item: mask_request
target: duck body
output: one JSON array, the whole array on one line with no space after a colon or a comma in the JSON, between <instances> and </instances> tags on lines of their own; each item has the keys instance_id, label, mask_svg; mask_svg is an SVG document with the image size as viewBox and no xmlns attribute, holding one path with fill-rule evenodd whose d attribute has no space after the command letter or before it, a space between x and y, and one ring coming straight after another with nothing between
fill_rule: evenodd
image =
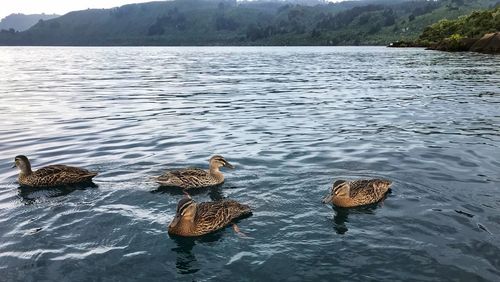
<instances>
[{"instance_id":1,"label":"duck body","mask_svg":"<svg viewBox=\"0 0 500 282\"><path fill-rule=\"evenodd\" d=\"M155 179L160 185L165 186L179 187L185 189L191 189L208 187L220 185L224 182L224 175L219 171L220 167L224 167L235 168L221 156L215 155L209 160L209 170L205 170L197 168L188 168L168 171Z\"/></svg>"},{"instance_id":2,"label":"duck body","mask_svg":"<svg viewBox=\"0 0 500 282\"><path fill-rule=\"evenodd\" d=\"M391 181L383 179L362 179L360 180L355 180L351 181L341 180L336 181L331 189L330 194L323 199L324 204L331 202L334 206L347 208L361 206L375 203L383 199L386 194L390 191Z\"/></svg>"},{"instance_id":3,"label":"duck body","mask_svg":"<svg viewBox=\"0 0 500 282\"><path fill-rule=\"evenodd\" d=\"M190 197L179 200L176 215L168 227L168 234L189 237L199 236L211 233L221 229L232 223L232 221L245 216L251 215L251 208L247 205L242 204L236 201L225 199L220 201L196 203Z\"/></svg>"},{"instance_id":4,"label":"duck body","mask_svg":"<svg viewBox=\"0 0 500 282\"><path fill-rule=\"evenodd\" d=\"M18 181L20 185L36 188L43 188L66 185L70 185L89 182L98 174L94 172L81 168L63 165L51 165L43 167L35 171L31 171L31 166L26 156L17 156L15 160L17 167L21 170L19 174Z\"/></svg>"},{"instance_id":5,"label":"duck body","mask_svg":"<svg viewBox=\"0 0 500 282\"><path fill-rule=\"evenodd\" d=\"M162 175L157 178L157 182L163 186L167 186L178 187L185 189L201 188L219 185L224 182L224 177L222 173L218 173L212 174L208 171L202 169L196 168L186 168L183 169L168 171Z\"/></svg>"}]
</instances>

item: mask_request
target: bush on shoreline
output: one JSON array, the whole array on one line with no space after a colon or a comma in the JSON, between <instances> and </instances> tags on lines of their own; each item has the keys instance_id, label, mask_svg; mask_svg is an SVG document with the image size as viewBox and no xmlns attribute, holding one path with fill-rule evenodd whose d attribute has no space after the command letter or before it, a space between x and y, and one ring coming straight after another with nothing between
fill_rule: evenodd
<instances>
[{"instance_id":1,"label":"bush on shoreline","mask_svg":"<svg viewBox=\"0 0 500 282\"><path fill-rule=\"evenodd\" d=\"M488 38L495 38L500 30L500 5L495 8L481 11L476 11L467 16L463 16L455 20L444 19L425 28L421 35L415 41L399 41L392 43L388 47L426 47L430 49L455 52L468 51L480 40L489 40L491 45L496 43ZM483 50L485 52L498 53L498 47L493 46L489 46ZM482 38L488 33L489 37ZM482 51L482 49L475 49L475 51Z\"/></svg>"}]
</instances>

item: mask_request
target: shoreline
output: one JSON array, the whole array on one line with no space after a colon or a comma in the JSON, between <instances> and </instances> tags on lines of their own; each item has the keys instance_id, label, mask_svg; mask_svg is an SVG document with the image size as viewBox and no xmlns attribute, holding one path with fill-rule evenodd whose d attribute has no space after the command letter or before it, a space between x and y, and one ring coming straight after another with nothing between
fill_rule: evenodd
<instances>
[{"instance_id":1,"label":"shoreline","mask_svg":"<svg viewBox=\"0 0 500 282\"><path fill-rule=\"evenodd\" d=\"M439 42L424 43L416 41L397 41L389 44L387 47L392 48L425 48L428 50L434 50L450 52L473 52L487 54L500 54L500 32L496 32L492 33L488 33L480 38L461 38L457 39L451 38L444 39Z\"/></svg>"}]
</instances>

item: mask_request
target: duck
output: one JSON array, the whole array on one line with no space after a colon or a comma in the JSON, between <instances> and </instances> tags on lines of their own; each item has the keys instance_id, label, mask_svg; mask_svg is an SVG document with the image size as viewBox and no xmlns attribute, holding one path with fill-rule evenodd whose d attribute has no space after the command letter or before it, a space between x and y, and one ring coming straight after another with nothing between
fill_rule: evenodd
<instances>
[{"instance_id":1,"label":"duck","mask_svg":"<svg viewBox=\"0 0 500 282\"><path fill-rule=\"evenodd\" d=\"M197 203L189 196L184 196L178 203L175 216L168 227L168 234L185 237L194 237L212 233L227 226L237 219L252 215L251 209L248 205L242 204L234 200L227 199L211 202L205 202ZM234 224L235 231L240 231Z\"/></svg>"},{"instance_id":2,"label":"duck","mask_svg":"<svg viewBox=\"0 0 500 282\"><path fill-rule=\"evenodd\" d=\"M378 202L390 191L391 181L383 179L360 179L351 181L343 180L339 180L335 181L328 195L323 198L323 203L331 203L337 207L348 208L366 205Z\"/></svg>"},{"instance_id":3,"label":"duck","mask_svg":"<svg viewBox=\"0 0 500 282\"><path fill-rule=\"evenodd\" d=\"M228 162L225 158L219 155L213 155L209 161L209 169L205 170L197 168L186 168L184 169L167 171L162 175L156 178L156 182L162 186L177 187L181 188L185 190L192 189L210 187L219 185L224 182L224 176L220 171L220 167L227 167L234 170L234 166Z\"/></svg>"},{"instance_id":4,"label":"duck","mask_svg":"<svg viewBox=\"0 0 500 282\"><path fill-rule=\"evenodd\" d=\"M90 182L98 173L81 168L63 165L51 165L43 167L35 171L32 171L29 159L23 155L19 155L15 157L15 163L12 168L17 167L20 171L18 181L21 186L26 186L34 188L43 188L66 185L70 185L88 182Z\"/></svg>"}]
</instances>

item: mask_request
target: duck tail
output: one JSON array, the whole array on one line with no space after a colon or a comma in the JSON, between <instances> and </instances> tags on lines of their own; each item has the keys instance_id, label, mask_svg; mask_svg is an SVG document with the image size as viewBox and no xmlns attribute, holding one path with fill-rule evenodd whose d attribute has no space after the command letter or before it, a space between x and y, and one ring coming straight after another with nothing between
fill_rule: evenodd
<instances>
[{"instance_id":1,"label":"duck tail","mask_svg":"<svg viewBox=\"0 0 500 282\"><path fill-rule=\"evenodd\" d=\"M240 209L241 209L240 211L242 215L252 215L252 210L250 206L244 204L240 204Z\"/></svg>"},{"instance_id":2,"label":"duck tail","mask_svg":"<svg viewBox=\"0 0 500 282\"><path fill-rule=\"evenodd\" d=\"M173 186L169 178L167 178L159 176L160 177L153 177L153 180L159 184L165 186L171 186L171 185Z\"/></svg>"},{"instance_id":3,"label":"duck tail","mask_svg":"<svg viewBox=\"0 0 500 282\"><path fill-rule=\"evenodd\" d=\"M83 176L83 178L90 181L93 178L98 175L98 172L91 172L87 173L87 174Z\"/></svg>"},{"instance_id":4,"label":"duck tail","mask_svg":"<svg viewBox=\"0 0 500 282\"><path fill-rule=\"evenodd\" d=\"M374 186L383 191L387 191L391 190L392 181L384 179L378 179L374 184Z\"/></svg>"}]
</instances>

